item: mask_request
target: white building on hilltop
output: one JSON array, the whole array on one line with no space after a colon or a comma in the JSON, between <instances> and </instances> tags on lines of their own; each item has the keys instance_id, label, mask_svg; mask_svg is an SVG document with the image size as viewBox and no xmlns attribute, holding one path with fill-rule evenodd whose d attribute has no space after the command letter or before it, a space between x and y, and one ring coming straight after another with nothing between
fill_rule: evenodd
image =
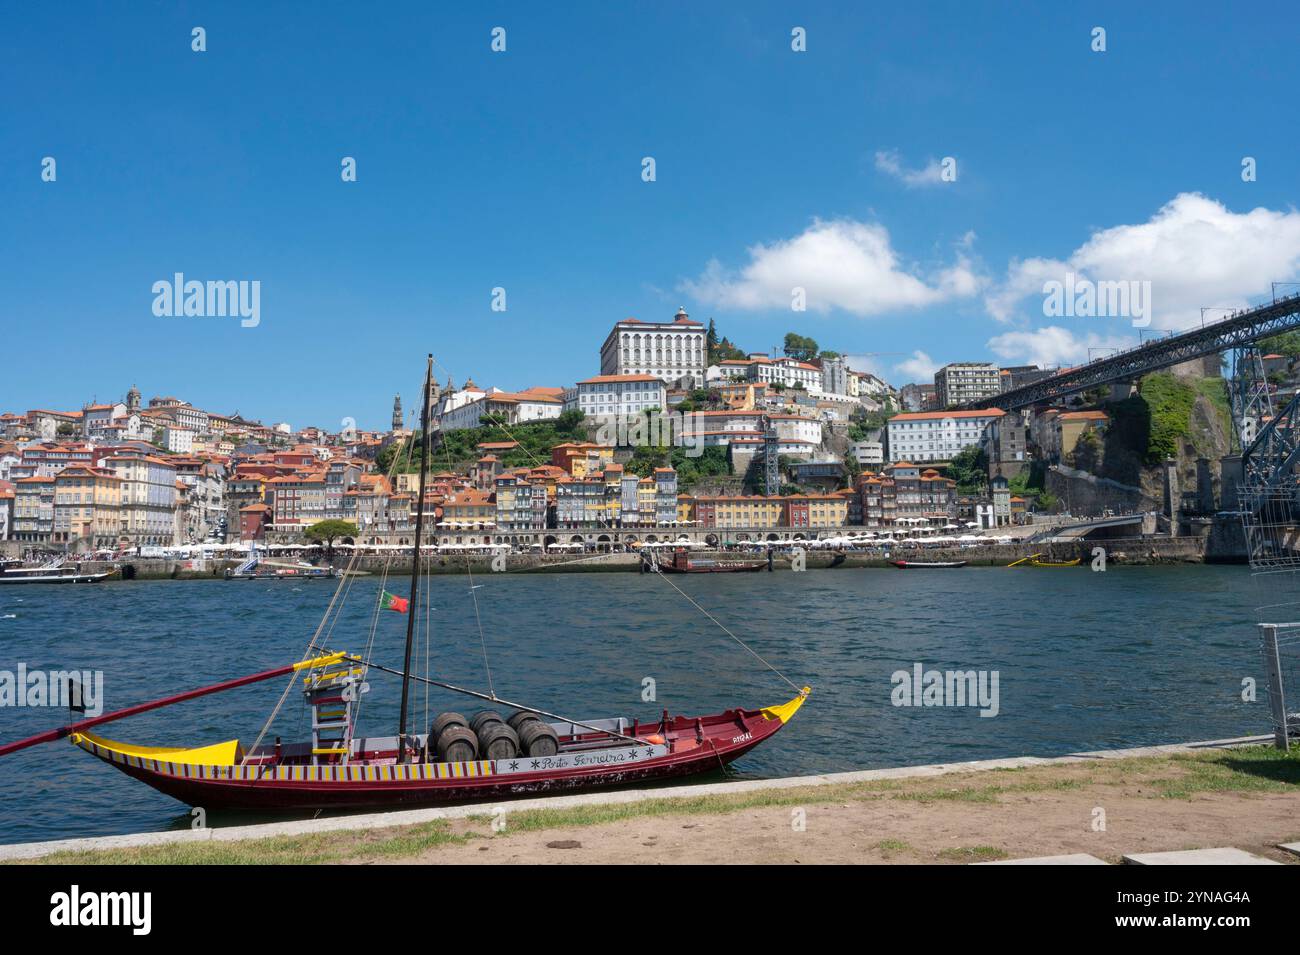
<instances>
[{"instance_id":1,"label":"white building on hilltop","mask_svg":"<svg viewBox=\"0 0 1300 955\"><path fill-rule=\"evenodd\" d=\"M666 410L666 384L661 378L646 374L629 374L625 375L600 375L577 383L576 388L566 396L566 407L575 407L588 416L634 415L647 410Z\"/></svg>"},{"instance_id":2,"label":"white building on hilltop","mask_svg":"<svg viewBox=\"0 0 1300 955\"><path fill-rule=\"evenodd\" d=\"M679 308L672 321L663 323L649 322L631 318L618 322L610 332L601 348L601 376L649 375L661 379L669 385L699 388L704 386L707 363L707 345L705 328L701 323L691 320L683 308Z\"/></svg>"},{"instance_id":3,"label":"white building on hilltop","mask_svg":"<svg viewBox=\"0 0 1300 955\"><path fill-rule=\"evenodd\" d=\"M887 427L889 459L891 463L904 462L927 462L950 461L965 448L979 444L983 434L990 422L1000 419L1006 413L999 409L983 409L908 413L898 414L889 419Z\"/></svg>"}]
</instances>

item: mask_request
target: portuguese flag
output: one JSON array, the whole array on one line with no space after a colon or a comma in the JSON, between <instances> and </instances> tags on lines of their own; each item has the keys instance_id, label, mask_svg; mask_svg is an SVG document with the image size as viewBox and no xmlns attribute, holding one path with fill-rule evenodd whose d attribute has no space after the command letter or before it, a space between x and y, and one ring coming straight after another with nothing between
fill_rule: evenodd
<instances>
[{"instance_id":1,"label":"portuguese flag","mask_svg":"<svg viewBox=\"0 0 1300 955\"><path fill-rule=\"evenodd\" d=\"M408 612L409 606L409 599L403 598L384 590L381 596L381 603L384 609L392 610L400 613L404 613Z\"/></svg>"}]
</instances>

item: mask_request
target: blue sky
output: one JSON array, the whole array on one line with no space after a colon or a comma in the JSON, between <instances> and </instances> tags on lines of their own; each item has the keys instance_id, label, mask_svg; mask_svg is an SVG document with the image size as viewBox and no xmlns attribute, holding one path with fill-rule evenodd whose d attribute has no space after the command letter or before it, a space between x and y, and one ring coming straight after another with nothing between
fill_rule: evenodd
<instances>
[{"instance_id":1,"label":"blue sky","mask_svg":"<svg viewBox=\"0 0 1300 955\"><path fill-rule=\"evenodd\" d=\"M1183 326L1199 306L1243 303L1300 274L1300 151L1294 122L1296 10L1285 5L1090 4L910 4L877 9L846 3L313 4L271 2L6 7L0 15L0 281L6 361L0 375L0 410L74 406L121 396L134 381L147 396L172 393L211 410L334 428L348 415L362 427L385 427L395 391L413 407L426 350L457 378L505 388L567 384L598 371L598 347L615 319L668 319L679 304L749 350L767 350L791 329L860 358L898 385L950 359L1070 361L1137 336L1129 318L1046 318L1041 278L1060 270L1153 283L1154 328ZM192 279L261 281L261 325L243 329L235 319L155 317L151 286L178 271ZM791 312L786 287L807 287L809 310ZM956 182L933 181L944 156L956 159ZM340 181L342 157L356 157L358 182ZM192 27L207 29L207 52L191 51ZM494 26L506 28L506 52L489 49ZM793 27L807 29L807 52L791 50ZM506 288L507 311L491 311L492 288ZM641 181L642 157L655 157L656 182ZM57 181L41 181L44 156L56 158ZM1091 50L1093 27L1106 28L1106 52ZM1257 160L1257 181L1241 180L1245 156Z\"/></svg>"}]
</instances>

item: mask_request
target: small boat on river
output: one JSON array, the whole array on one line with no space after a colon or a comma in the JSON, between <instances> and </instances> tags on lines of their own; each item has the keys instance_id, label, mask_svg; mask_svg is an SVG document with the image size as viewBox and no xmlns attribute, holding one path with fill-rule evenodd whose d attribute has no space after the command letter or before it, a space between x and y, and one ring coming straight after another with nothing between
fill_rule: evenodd
<instances>
[{"instance_id":1,"label":"small boat on river","mask_svg":"<svg viewBox=\"0 0 1300 955\"><path fill-rule=\"evenodd\" d=\"M248 559L237 567L226 569L224 576L226 580L331 579L339 576L338 572L332 565L318 566L303 562L279 562L267 559L261 556L254 547Z\"/></svg>"},{"instance_id":2,"label":"small boat on river","mask_svg":"<svg viewBox=\"0 0 1300 955\"><path fill-rule=\"evenodd\" d=\"M692 558L685 548L677 548L670 561L662 561L650 554L644 559L651 570L666 573L727 573L759 571L770 568L770 562L740 559Z\"/></svg>"},{"instance_id":3,"label":"small boat on river","mask_svg":"<svg viewBox=\"0 0 1300 955\"><path fill-rule=\"evenodd\" d=\"M1039 553L1022 558L1007 565L1007 568L1028 566L1042 568L1065 568L1079 566L1083 559L1077 558L1067 561L1040 560L1043 554Z\"/></svg>"},{"instance_id":4,"label":"small boat on river","mask_svg":"<svg viewBox=\"0 0 1300 955\"><path fill-rule=\"evenodd\" d=\"M904 560L895 560L890 562L894 566L900 569L946 569L966 567L967 561L926 561Z\"/></svg>"},{"instance_id":5,"label":"small boat on river","mask_svg":"<svg viewBox=\"0 0 1300 955\"><path fill-rule=\"evenodd\" d=\"M38 566L26 567L0 566L0 585L47 584L73 584L98 583L110 577L115 571L111 569L103 572L83 572L78 564L69 564L64 557Z\"/></svg>"}]
</instances>

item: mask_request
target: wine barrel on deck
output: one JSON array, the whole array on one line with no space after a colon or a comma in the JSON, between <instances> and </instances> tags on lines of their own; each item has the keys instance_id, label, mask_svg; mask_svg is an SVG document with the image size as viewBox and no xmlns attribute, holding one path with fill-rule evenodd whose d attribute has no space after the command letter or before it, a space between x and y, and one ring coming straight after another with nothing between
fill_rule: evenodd
<instances>
[{"instance_id":1,"label":"wine barrel on deck","mask_svg":"<svg viewBox=\"0 0 1300 955\"><path fill-rule=\"evenodd\" d=\"M489 710L484 710L476 713L471 719L469 723L469 728L477 734L481 734L485 726L494 723L499 723L504 724L504 720L499 713Z\"/></svg>"},{"instance_id":2,"label":"wine barrel on deck","mask_svg":"<svg viewBox=\"0 0 1300 955\"><path fill-rule=\"evenodd\" d=\"M436 717L430 729L430 739L435 743L444 730L452 726L468 727L468 719L458 712L445 712Z\"/></svg>"},{"instance_id":3,"label":"wine barrel on deck","mask_svg":"<svg viewBox=\"0 0 1300 955\"><path fill-rule=\"evenodd\" d=\"M559 743L557 734L549 725L537 720L524 721L518 735L523 750L529 757L546 756L552 756L558 753Z\"/></svg>"},{"instance_id":4,"label":"wine barrel on deck","mask_svg":"<svg viewBox=\"0 0 1300 955\"><path fill-rule=\"evenodd\" d=\"M487 722L478 734L479 750L484 759L501 760L512 759L519 754L519 737L512 728L501 722Z\"/></svg>"},{"instance_id":5,"label":"wine barrel on deck","mask_svg":"<svg viewBox=\"0 0 1300 955\"><path fill-rule=\"evenodd\" d=\"M468 727L453 725L445 729L437 738L436 752L439 760L445 762L463 762L475 760L478 756L478 738Z\"/></svg>"},{"instance_id":6,"label":"wine barrel on deck","mask_svg":"<svg viewBox=\"0 0 1300 955\"><path fill-rule=\"evenodd\" d=\"M540 721L541 717L535 712L524 710L520 710L512 714L507 721L507 725L519 733L523 724L530 721Z\"/></svg>"}]
</instances>

